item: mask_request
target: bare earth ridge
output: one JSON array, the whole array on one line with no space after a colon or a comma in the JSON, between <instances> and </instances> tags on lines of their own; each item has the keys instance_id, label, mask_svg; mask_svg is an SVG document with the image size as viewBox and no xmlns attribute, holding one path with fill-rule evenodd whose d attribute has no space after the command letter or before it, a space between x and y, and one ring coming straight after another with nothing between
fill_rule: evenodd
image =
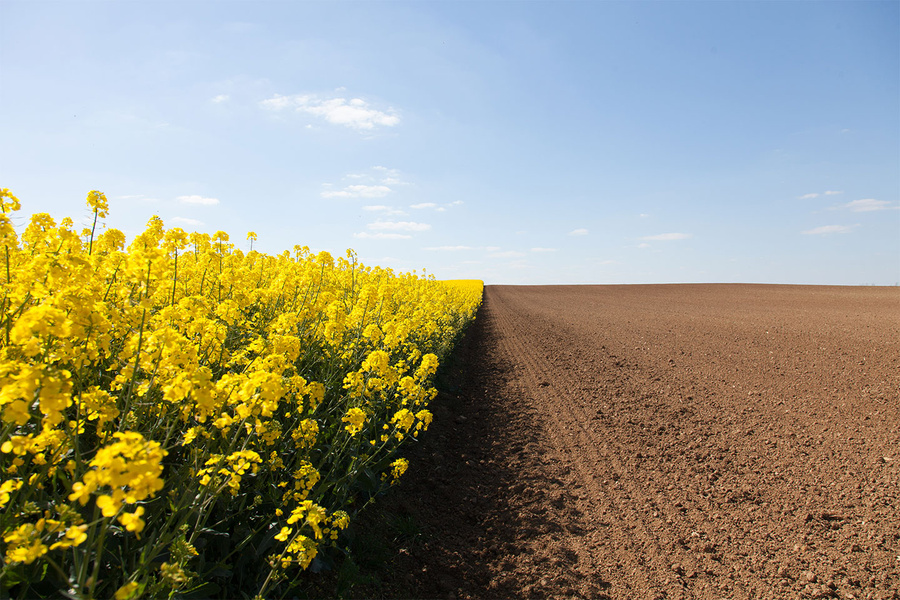
<instances>
[{"instance_id":1,"label":"bare earth ridge","mask_svg":"<svg viewBox=\"0 0 900 600\"><path fill-rule=\"evenodd\" d=\"M412 466L390 502L422 526L421 540L400 550L389 593L441 598L574 597L630 599L727 598L900 598L900 288L745 285L633 285L629 286L487 286L482 311L459 348L449 391L432 403L437 418L423 441L410 451Z\"/></svg>"}]
</instances>

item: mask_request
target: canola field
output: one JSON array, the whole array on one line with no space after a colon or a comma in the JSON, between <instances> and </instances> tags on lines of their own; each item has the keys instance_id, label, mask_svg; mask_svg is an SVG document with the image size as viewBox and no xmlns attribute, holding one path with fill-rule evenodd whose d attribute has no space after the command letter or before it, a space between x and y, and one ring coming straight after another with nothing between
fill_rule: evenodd
<instances>
[{"instance_id":1,"label":"canola field","mask_svg":"<svg viewBox=\"0 0 900 600\"><path fill-rule=\"evenodd\" d=\"M102 226L109 210L105 195L92 190L87 198L94 226L76 232L73 221L36 213L19 235L11 223L20 201L6 189L0 191L0 408L3 414L0 435L0 596L138 599L168 597L283 597L334 545L364 504L398 480L409 465L397 450L428 428L435 372L481 304L481 281L442 282L420 275L361 265L351 251L339 259L298 246L275 256L239 249L226 233L201 234L166 228L157 216L127 247L123 232Z\"/></svg>"}]
</instances>

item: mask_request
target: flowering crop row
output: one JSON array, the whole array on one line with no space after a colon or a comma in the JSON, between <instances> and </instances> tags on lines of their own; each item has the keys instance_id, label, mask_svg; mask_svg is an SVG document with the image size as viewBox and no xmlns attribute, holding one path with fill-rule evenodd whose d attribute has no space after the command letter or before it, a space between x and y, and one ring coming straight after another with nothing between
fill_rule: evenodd
<instances>
[{"instance_id":1,"label":"flowering crop row","mask_svg":"<svg viewBox=\"0 0 900 600\"><path fill-rule=\"evenodd\" d=\"M9 598L66 594L72 598L224 597L248 594L266 598L282 594L350 522L362 503L402 475L408 464L395 450L429 426L434 371L481 303L481 282L438 282L432 278L361 266L351 252L338 259L297 246L276 256L238 250L223 231L212 236L168 228L155 216L126 249L122 232L96 226L108 213L106 198L96 190L88 195L94 226L76 233L69 218L57 223L47 214L35 214L19 236L9 220L21 203L7 190L0 190L0 408L3 414L0 435L0 594Z\"/></svg>"}]
</instances>

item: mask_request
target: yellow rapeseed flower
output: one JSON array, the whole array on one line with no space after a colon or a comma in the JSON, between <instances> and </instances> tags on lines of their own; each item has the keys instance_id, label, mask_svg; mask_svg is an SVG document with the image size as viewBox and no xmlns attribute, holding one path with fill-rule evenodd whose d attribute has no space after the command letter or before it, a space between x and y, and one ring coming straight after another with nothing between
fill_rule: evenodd
<instances>
[{"instance_id":1,"label":"yellow rapeseed flower","mask_svg":"<svg viewBox=\"0 0 900 600\"><path fill-rule=\"evenodd\" d=\"M140 517L144 514L145 510L143 507L139 507L132 513L124 513L119 516L118 521L129 531L138 534L145 528L145 522Z\"/></svg>"},{"instance_id":2,"label":"yellow rapeseed flower","mask_svg":"<svg viewBox=\"0 0 900 600\"><path fill-rule=\"evenodd\" d=\"M129 582L119 588L115 593L114 598L116 600L130 600L133 598L139 587L139 584L135 582Z\"/></svg>"},{"instance_id":3,"label":"yellow rapeseed flower","mask_svg":"<svg viewBox=\"0 0 900 600\"><path fill-rule=\"evenodd\" d=\"M364 425L366 420L366 414L362 409L355 407L348 410L344 417L342 417L342 421L346 423L345 429L353 436L360 432Z\"/></svg>"},{"instance_id":4,"label":"yellow rapeseed flower","mask_svg":"<svg viewBox=\"0 0 900 600\"><path fill-rule=\"evenodd\" d=\"M107 198L104 194L96 190L92 190L88 195L86 200L89 207L101 218L106 218L109 210Z\"/></svg>"},{"instance_id":5,"label":"yellow rapeseed flower","mask_svg":"<svg viewBox=\"0 0 900 600\"><path fill-rule=\"evenodd\" d=\"M0 458L3 462L0 504L7 522L3 535L5 564L53 562L65 572L80 573L72 584L96 597L134 598L146 593L144 585L172 587L152 593L177 594L190 580L210 575L188 571L194 522L228 530L247 518L250 531L287 517L288 524L275 534L285 548L273 566L307 568L319 550L348 525L355 474L390 463L382 484L394 483L409 464L392 456L403 440L426 429L433 417L426 407L436 393L432 383L439 362L480 303L482 282L439 282L423 275L361 265L353 252L337 257L301 246L274 256L253 251L257 235L249 232L250 253L235 248L224 231L211 235L168 228L155 216L129 245L120 230L95 227L108 212L106 195L92 189L86 200L95 220L93 229L76 230L73 221L35 213L19 236L10 215L21 208L18 199L5 189L0 190L0 248L7 266L0 305L0 391ZM163 565L158 573L134 571L104 559L104 577L89 582L93 570L72 567L76 554L89 565L110 554L103 545L111 526L133 534L127 544L137 553L149 552L159 539L183 540L183 552L149 556L147 564ZM228 506L253 506L251 511L233 515ZM10 569L0 576L0 587L8 586Z\"/></svg>"},{"instance_id":6,"label":"yellow rapeseed flower","mask_svg":"<svg viewBox=\"0 0 900 600\"><path fill-rule=\"evenodd\" d=\"M63 539L51 545L49 550L62 549L77 546L86 541L88 537L86 533L87 525L81 525L77 526L72 526L68 528Z\"/></svg>"}]
</instances>

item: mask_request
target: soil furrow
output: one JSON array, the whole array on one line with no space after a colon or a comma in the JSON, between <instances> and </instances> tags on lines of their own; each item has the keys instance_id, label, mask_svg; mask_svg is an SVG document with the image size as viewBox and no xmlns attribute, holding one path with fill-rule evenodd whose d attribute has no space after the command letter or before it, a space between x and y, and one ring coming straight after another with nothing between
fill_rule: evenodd
<instances>
[{"instance_id":1,"label":"soil furrow","mask_svg":"<svg viewBox=\"0 0 900 600\"><path fill-rule=\"evenodd\" d=\"M597 440L585 426L588 420L574 399L555 384L553 374L540 365L548 363L546 357L536 349L536 342L545 338L541 335L526 337L517 335L516 328L509 316L516 313L508 308L500 309L497 317L500 328L500 338L508 354L517 358L527 371L524 381L532 397L527 399L545 413L552 432L551 437L556 448L577 471L577 486L585 489L589 498L595 501L584 506L589 512L583 514L582 525L586 530L598 523L615 527L629 540L624 547L626 556L617 562L627 565L628 582L622 586L644 596L649 592L651 578L643 556L662 556L662 550L643 523L642 515L621 501L597 480L603 469L601 465L610 459L599 454ZM596 547L581 548L580 555L588 555L583 561L593 566L594 560L590 555L597 552ZM629 528L633 524L641 528L644 535L639 538L631 534ZM550 407L563 404L572 410L557 411ZM501 297L491 301L504 306Z\"/></svg>"},{"instance_id":2,"label":"soil furrow","mask_svg":"<svg viewBox=\"0 0 900 600\"><path fill-rule=\"evenodd\" d=\"M421 574L385 595L481 598L531 597L692 598L900 598L900 519L894 506L900 495L900 288L733 285L684 285L680 286L615 286L487 287L482 311L458 352L447 390L434 402L435 422L422 443L411 452L411 469L397 491L401 510L422 525L422 535L395 560L401 572Z\"/></svg>"},{"instance_id":3,"label":"soil furrow","mask_svg":"<svg viewBox=\"0 0 900 600\"><path fill-rule=\"evenodd\" d=\"M573 381L539 365L552 365L563 349L552 344L553 332L538 328L526 336L514 334L515 327L509 326L510 335L503 339L523 342L510 344L513 353L532 369L532 389L545 391L537 400L562 434L560 438L575 463L579 465L583 479L590 483L593 494L587 506L594 514L588 515L587 522L608 522L615 532L612 537L627 539L623 547L617 547L616 564L620 564L619 579L623 589L646 598L660 594L650 582L665 582L671 564L670 553L660 543L667 538L654 528L652 521L660 516L654 508L664 508L666 504L651 507L642 485L633 478L624 476L630 471L622 459L635 454L631 449L620 446L616 437L597 425L582 400L584 388L580 388L582 394L565 389L565 381ZM512 309L506 309L506 321L511 314L522 314ZM570 334L565 339L570 343L579 336ZM538 325L531 319L522 322ZM559 369L561 362L556 360L555 368Z\"/></svg>"},{"instance_id":4,"label":"soil furrow","mask_svg":"<svg viewBox=\"0 0 900 600\"><path fill-rule=\"evenodd\" d=\"M594 514L589 517L590 522L602 521L608 506L614 512L612 537L627 540L623 547L617 544L616 555L606 559L622 565L616 575L622 589L633 597L677 597L691 581L714 573L711 564L700 571L691 568L692 562L685 540L697 535L706 520L703 511L690 509L667 491L672 484L671 475L662 477L660 481L644 479L640 469L641 449L647 448L653 436L642 431L637 445L617 434L617 429L629 424L614 421L598 422L596 409L591 409L590 404L602 396L595 385L577 374L577 369L582 356L576 356L574 364L565 355L567 347L585 347L582 330L569 330L561 339L554 335L552 323L534 317L524 308L510 307L500 313L509 333L502 339L520 341L512 344L512 354L520 357L533 373L532 388L545 391L539 400L552 420L568 435L570 451L591 459L579 462L589 481L601 481L588 505ZM619 401L641 403L645 406L656 408L664 405L648 401L646 390L634 389L631 383L636 377L623 364L616 368L616 359L604 354L602 348L591 353L593 375L617 384ZM669 415L653 414L653 430L660 423L671 422ZM516 335L516 323L527 324L532 328L528 335ZM562 378L540 364L569 372ZM518 321L509 319L510 314L518 316ZM640 551L628 552L631 547Z\"/></svg>"}]
</instances>

